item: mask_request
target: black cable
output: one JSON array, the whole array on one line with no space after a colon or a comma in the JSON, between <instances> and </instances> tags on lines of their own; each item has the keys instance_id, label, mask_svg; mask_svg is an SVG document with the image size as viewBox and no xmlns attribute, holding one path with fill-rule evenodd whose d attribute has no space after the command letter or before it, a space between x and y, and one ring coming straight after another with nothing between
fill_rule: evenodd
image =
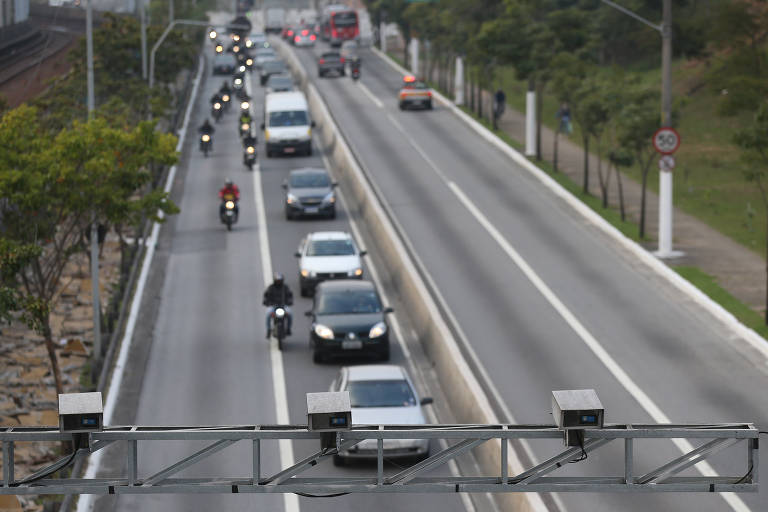
<instances>
[{"instance_id":1,"label":"black cable","mask_svg":"<svg viewBox=\"0 0 768 512\"><path fill-rule=\"evenodd\" d=\"M342 492L333 494L323 495L317 495L300 492L293 493L299 496L311 498L330 498L344 496L350 494L347 492Z\"/></svg>"},{"instance_id":2,"label":"black cable","mask_svg":"<svg viewBox=\"0 0 768 512\"><path fill-rule=\"evenodd\" d=\"M753 470L753 463L750 463L749 469L745 475L735 482L735 484L740 484L747 480L747 479L751 477Z\"/></svg>"},{"instance_id":3,"label":"black cable","mask_svg":"<svg viewBox=\"0 0 768 512\"><path fill-rule=\"evenodd\" d=\"M580 457L578 459L574 459L567 462L569 463L577 463L586 460L588 456L587 452L585 451L584 444L583 436L579 436L579 445L581 449L582 453Z\"/></svg>"},{"instance_id":4,"label":"black cable","mask_svg":"<svg viewBox=\"0 0 768 512\"><path fill-rule=\"evenodd\" d=\"M51 465L38 471L27 477L21 480L15 481L10 484L11 487L28 484L42 479L71 465L75 458L79 450L80 439L80 435L74 435L73 438L74 448L72 453L62 458L58 461Z\"/></svg>"}]
</instances>

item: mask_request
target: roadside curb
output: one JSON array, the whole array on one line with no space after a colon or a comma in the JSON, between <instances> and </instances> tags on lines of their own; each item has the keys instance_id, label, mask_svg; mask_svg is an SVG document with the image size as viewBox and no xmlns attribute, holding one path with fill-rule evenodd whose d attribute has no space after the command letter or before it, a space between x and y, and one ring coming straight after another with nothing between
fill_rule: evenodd
<instances>
[{"instance_id":1,"label":"roadside curb","mask_svg":"<svg viewBox=\"0 0 768 512\"><path fill-rule=\"evenodd\" d=\"M752 329L743 324L733 315L695 286L635 242L627 237L597 213L563 187L541 169L484 126L460 109L450 100L439 92L434 90L434 97L446 106L458 117L472 128L478 134L535 177L554 194L562 199L586 219L632 253L652 270L675 286L697 304L706 310L736 335L742 338L768 359L768 341ZM377 48L372 46L372 51L403 76L411 73Z\"/></svg>"}]
</instances>

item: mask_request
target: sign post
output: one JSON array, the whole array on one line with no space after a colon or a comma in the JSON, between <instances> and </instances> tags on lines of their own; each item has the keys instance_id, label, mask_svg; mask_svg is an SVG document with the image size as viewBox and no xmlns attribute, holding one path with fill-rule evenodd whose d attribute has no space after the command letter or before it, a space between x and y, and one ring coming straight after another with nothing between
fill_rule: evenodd
<instances>
[{"instance_id":1,"label":"sign post","mask_svg":"<svg viewBox=\"0 0 768 512\"><path fill-rule=\"evenodd\" d=\"M675 160L672 155L680 146L680 135L672 127L663 127L656 131L653 137L653 144L656 151L663 155L659 160L660 178L659 208L658 241L658 249L655 254L661 258L671 258L681 256L682 252L673 250L673 190L672 171L675 166Z\"/></svg>"}]
</instances>

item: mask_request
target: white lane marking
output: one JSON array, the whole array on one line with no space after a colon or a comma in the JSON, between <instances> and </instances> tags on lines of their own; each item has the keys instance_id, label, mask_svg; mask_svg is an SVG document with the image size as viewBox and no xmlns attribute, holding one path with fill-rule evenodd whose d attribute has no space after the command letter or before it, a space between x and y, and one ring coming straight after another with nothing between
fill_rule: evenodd
<instances>
[{"instance_id":1,"label":"white lane marking","mask_svg":"<svg viewBox=\"0 0 768 512\"><path fill-rule=\"evenodd\" d=\"M388 118L403 135L405 139L422 158L426 161L442 181L447 182L449 181L446 175L442 172L425 151L413 141L412 137L408 134L402 126L391 114L387 114Z\"/></svg>"},{"instance_id":2,"label":"white lane marking","mask_svg":"<svg viewBox=\"0 0 768 512\"><path fill-rule=\"evenodd\" d=\"M262 173L258 172L253 177L254 193L253 197L257 214L257 228L259 232L259 242L262 266L262 271L265 287L271 283L272 273L272 267L266 216L264 205L264 198L261 180ZM290 425L288 403L282 354L277 345L277 340L270 339L270 352L273 386L273 394L276 412L276 420L278 424ZM286 468L294 464L294 456L292 442L286 438L278 441L281 467ZM283 493L285 512L296 512L300 511L298 496L290 493ZM250 75L246 73L246 87L252 91L250 84ZM257 341L259 338L260 331L257 327Z\"/></svg>"},{"instance_id":3,"label":"white lane marking","mask_svg":"<svg viewBox=\"0 0 768 512\"><path fill-rule=\"evenodd\" d=\"M103 419L104 425L111 425L125 370L144 291L158 241L161 224L155 223L149 238L145 243L147 250L142 263L141 270L131 302L131 306L124 333L121 342L119 355L110 381L103 413ZM193 106L195 104L204 69L204 57L200 55L197 73L181 129L179 130L176 151L180 152L184 144ZM104 450L100 450L89 457L84 479L94 479L100 470ZM77 512L90 512L93 508L96 496L91 494L81 495L77 505ZM170 193L177 169L175 165L170 168L164 187L164 192ZM157 215L162 219L165 214L160 210Z\"/></svg>"},{"instance_id":4,"label":"white lane marking","mask_svg":"<svg viewBox=\"0 0 768 512\"><path fill-rule=\"evenodd\" d=\"M384 104L372 93L373 92L358 79L357 85L364 93L374 104L380 108L384 108Z\"/></svg>"},{"instance_id":5,"label":"white lane marking","mask_svg":"<svg viewBox=\"0 0 768 512\"><path fill-rule=\"evenodd\" d=\"M448 185L461 202L511 259L557 312L566 322L623 387L657 423L671 423L670 419L642 389L633 380L565 305L487 218L454 182L448 181ZM750 510L740 498L732 493L719 493L735 511L745 512ZM705 476L716 476L717 474L708 462L702 461L694 466ZM672 441L682 452L687 453L694 449L691 443L683 439L673 439Z\"/></svg>"},{"instance_id":6,"label":"white lane marking","mask_svg":"<svg viewBox=\"0 0 768 512\"><path fill-rule=\"evenodd\" d=\"M415 375L415 366L412 359L412 355L404 339L401 327L397 318L396 314L392 314L391 320L394 333L400 347L411 368L411 373ZM348 215L349 223L355 239L359 244L363 239L360 231L355 220L350 213L346 199L341 190L337 189L340 201ZM391 303L382 284L379 274L372 260L368 258L367 265L370 270L372 279L376 284L378 290L382 297L384 303L390 305ZM476 509L468 493L459 493L460 498L464 507L467 512L476 512ZM461 476L456 459L451 459L448 463L451 473L455 476ZM427 408L427 413L432 423L438 423L434 412L431 408ZM326 156L322 155L323 162L326 168L330 172L332 168ZM448 446L446 441L442 439L438 441L442 449L446 449ZM491 503L493 503L495 509L495 500L491 499Z\"/></svg>"}]
</instances>

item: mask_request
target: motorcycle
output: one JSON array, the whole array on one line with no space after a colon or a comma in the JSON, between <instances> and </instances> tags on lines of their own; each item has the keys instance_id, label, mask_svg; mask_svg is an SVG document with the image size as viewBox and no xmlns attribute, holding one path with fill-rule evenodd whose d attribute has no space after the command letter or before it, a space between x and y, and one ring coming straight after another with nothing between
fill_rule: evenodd
<instances>
[{"instance_id":1,"label":"motorcycle","mask_svg":"<svg viewBox=\"0 0 768 512\"><path fill-rule=\"evenodd\" d=\"M225 93L223 94L222 95L222 105L224 110L228 110L231 105L231 97L229 94Z\"/></svg>"},{"instance_id":2,"label":"motorcycle","mask_svg":"<svg viewBox=\"0 0 768 512\"><path fill-rule=\"evenodd\" d=\"M228 231L232 231L232 225L237 222L237 218L236 203L234 197L228 194L223 199L223 203L220 209L220 221L226 225Z\"/></svg>"},{"instance_id":3,"label":"motorcycle","mask_svg":"<svg viewBox=\"0 0 768 512\"><path fill-rule=\"evenodd\" d=\"M249 170L253 170L253 167L256 162L256 153L254 145L249 145L245 148L244 157L244 164L247 166Z\"/></svg>"},{"instance_id":4,"label":"motorcycle","mask_svg":"<svg viewBox=\"0 0 768 512\"><path fill-rule=\"evenodd\" d=\"M212 138L210 134L206 133L201 135L200 144L200 148L203 153L206 158L212 146Z\"/></svg>"},{"instance_id":5,"label":"motorcycle","mask_svg":"<svg viewBox=\"0 0 768 512\"><path fill-rule=\"evenodd\" d=\"M216 123L220 120L223 113L222 103L217 101L212 104L212 108L211 113Z\"/></svg>"},{"instance_id":6,"label":"motorcycle","mask_svg":"<svg viewBox=\"0 0 768 512\"><path fill-rule=\"evenodd\" d=\"M242 76L236 75L233 80L233 89L238 90L238 91L244 88L244 79Z\"/></svg>"},{"instance_id":7,"label":"motorcycle","mask_svg":"<svg viewBox=\"0 0 768 512\"><path fill-rule=\"evenodd\" d=\"M239 127L239 133L241 138L250 135L250 122L246 122L242 118Z\"/></svg>"},{"instance_id":8,"label":"motorcycle","mask_svg":"<svg viewBox=\"0 0 768 512\"><path fill-rule=\"evenodd\" d=\"M278 340L278 349L282 351L283 347L283 341L286 335L286 320L287 312L283 306L276 306L274 310L271 314L272 320L272 336Z\"/></svg>"},{"instance_id":9,"label":"motorcycle","mask_svg":"<svg viewBox=\"0 0 768 512\"><path fill-rule=\"evenodd\" d=\"M360 78L360 71L359 67L353 67L351 70L351 78L356 81L357 80Z\"/></svg>"}]
</instances>

